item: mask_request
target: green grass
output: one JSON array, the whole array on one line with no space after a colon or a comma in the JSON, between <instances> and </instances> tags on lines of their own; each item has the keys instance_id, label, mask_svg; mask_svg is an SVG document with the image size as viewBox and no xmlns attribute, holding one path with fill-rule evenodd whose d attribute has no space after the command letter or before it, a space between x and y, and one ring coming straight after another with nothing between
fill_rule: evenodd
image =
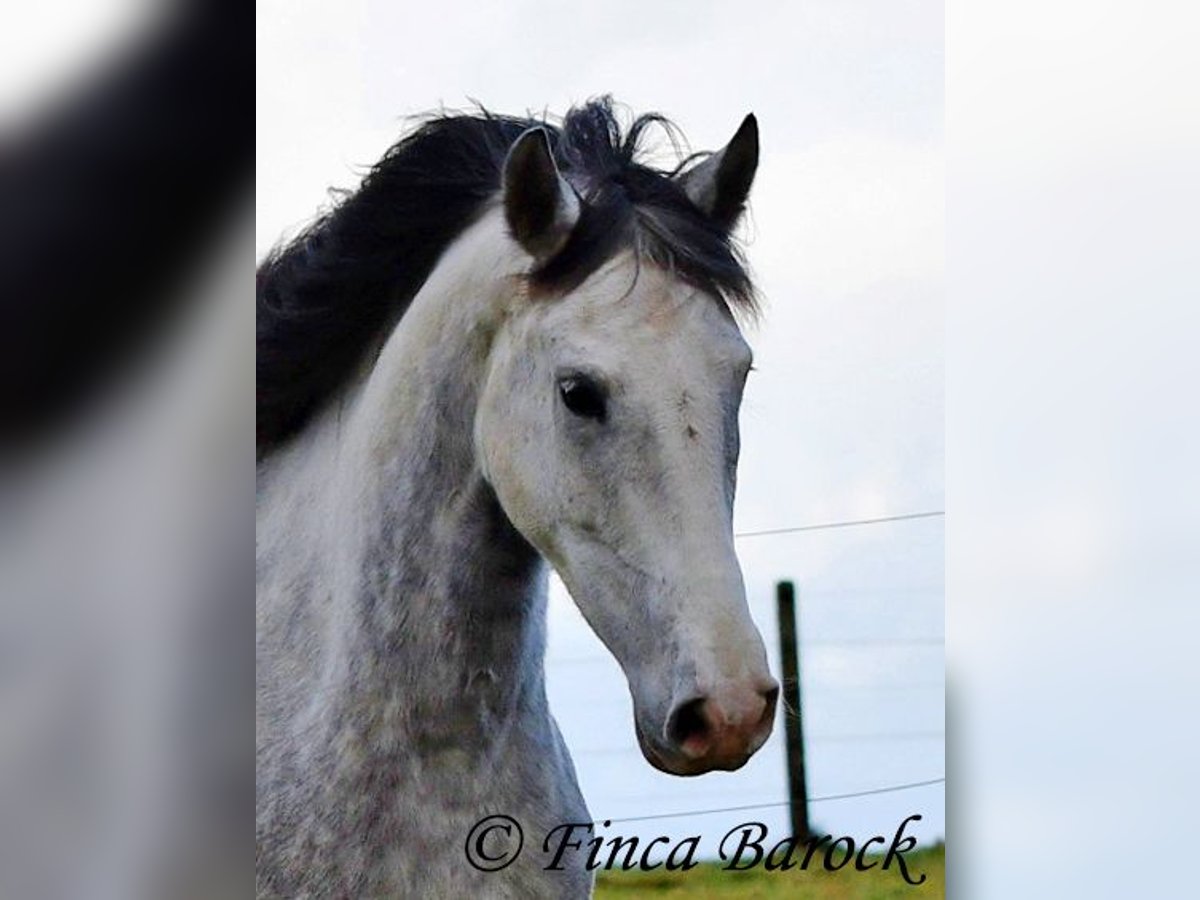
<instances>
[{"instance_id":1,"label":"green grass","mask_svg":"<svg viewBox=\"0 0 1200 900\"><path fill-rule=\"evenodd\" d=\"M738 898L742 900L773 900L786 897L802 900L885 900L905 898L941 898L945 896L945 861L944 844L905 853L905 857L911 877L926 876L926 881L918 887L906 884L895 865L886 872L878 867L865 871L855 871L853 866L834 872L825 871L818 862L808 870L768 871L758 868L747 871L724 871L718 865L703 863L687 872L598 872L595 896L601 900L627 900L631 898ZM867 856L869 860L883 858Z\"/></svg>"}]
</instances>

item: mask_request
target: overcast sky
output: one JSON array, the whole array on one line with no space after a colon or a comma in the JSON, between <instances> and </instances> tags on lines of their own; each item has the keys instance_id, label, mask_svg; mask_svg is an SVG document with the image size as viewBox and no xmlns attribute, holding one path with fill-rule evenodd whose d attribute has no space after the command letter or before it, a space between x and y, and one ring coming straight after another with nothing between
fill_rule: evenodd
<instances>
[{"instance_id":1,"label":"overcast sky","mask_svg":"<svg viewBox=\"0 0 1200 900\"><path fill-rule=\"evenodd\" d=\"M636 112L663 111L682 128L693 149L717 149L751 110L759 117L763 154L745 234L751 264L767 306L762 323L747 334L757 356L742 412L743 448L734 528L747 531L943 509L943 18L938 2L717 3L695 2L399 4L374 0L258 0L257 255L310 219L334 186L347 187L401 135L405 116L478 100L495 111L562 113L573 103L607 92ZM738 540L752 608L778 673L773 582L790 577L800 590L804 711L810 796L818 797L937 778L945 773L943 729L943 521L931 519ZM620 672L556 582L552 590L548 677L553 709L573 755L592 815L615 818L781 801L787 798L781 728L743 771L682 780L653 771L636 750L628 692ZM944 836L944 789L936 786L864 798L813 803L811 817L821 828L858 837L890 832L908 814L920 813L922 839ZM707 848L732 824L756 818L784 837L785 810L769 809L615 825L608 834L703 834Z\"/></svg>"}]
</instances>

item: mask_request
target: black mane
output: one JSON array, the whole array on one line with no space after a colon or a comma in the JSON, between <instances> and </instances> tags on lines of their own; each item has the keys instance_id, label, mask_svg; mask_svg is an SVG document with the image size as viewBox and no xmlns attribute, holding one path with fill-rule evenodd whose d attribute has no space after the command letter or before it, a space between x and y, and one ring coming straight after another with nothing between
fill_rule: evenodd
<instances>
[{"instance_id":1,"label":"black mane","mask_svg":"<svg viewBox=\"0 0 1200 900\"><path fill-rule=\"evenodd\" d=\"M661 115L641 115L624 134L607 97L570 110L559 127L537 119L480 114L434 116L393 146L368 174L361 185L290 244L271 253L256 274L257 390L257 453L260 458L294 432L346 380L384 327L398 318L429 275L443 251L497 193L506 152L520 134L536 124L548 129L557 164L584 200L580 221L562 251L530 275L532 286L553 290L571 290L623 247L636 247L641 258L671 269L680 278L738 308L754 309L753 288L729 235L691 203L670 173L639 162L641 139L649 126L672 127Z\"/></svg>"}]
</instances>

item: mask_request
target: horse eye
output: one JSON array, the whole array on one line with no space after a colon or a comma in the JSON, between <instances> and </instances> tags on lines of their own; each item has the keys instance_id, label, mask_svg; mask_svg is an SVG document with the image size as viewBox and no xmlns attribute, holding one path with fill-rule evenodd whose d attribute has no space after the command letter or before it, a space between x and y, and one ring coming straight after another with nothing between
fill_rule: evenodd
<instances>
[{"instance_id":1,"label":"horse eye","mask_svg":"<svg viewBox=\"0 0 1200 900\"><path fill-rule=\"evenodd\" d=\"M559 393L566 408L575 415L603 422L606 417L606 398L601 386L589 378L579 375L564 377L559 382Z\"/></svg>"}]
</instances>

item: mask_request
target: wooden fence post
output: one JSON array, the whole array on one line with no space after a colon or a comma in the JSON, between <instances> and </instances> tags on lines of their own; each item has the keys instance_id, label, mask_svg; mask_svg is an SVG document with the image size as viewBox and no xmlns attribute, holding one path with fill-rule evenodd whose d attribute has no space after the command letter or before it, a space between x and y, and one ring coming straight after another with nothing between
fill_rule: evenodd
<instances>
[{"instance_id":1,"label":"wooden fence post","mask_svg":"<svg viewBox=\"0 0 1200 900\"><path fill-rule=\"evenodd\" d=\"M785 722L785 748L788 773L790 816L792 836L802 841L809 837L808 803L804 755L804 745L801 712L798 634L794 585L789 581L782 581L777 584L778 615L782 671L782 708L778 712Z\"/></svg>"}]
</instances>

